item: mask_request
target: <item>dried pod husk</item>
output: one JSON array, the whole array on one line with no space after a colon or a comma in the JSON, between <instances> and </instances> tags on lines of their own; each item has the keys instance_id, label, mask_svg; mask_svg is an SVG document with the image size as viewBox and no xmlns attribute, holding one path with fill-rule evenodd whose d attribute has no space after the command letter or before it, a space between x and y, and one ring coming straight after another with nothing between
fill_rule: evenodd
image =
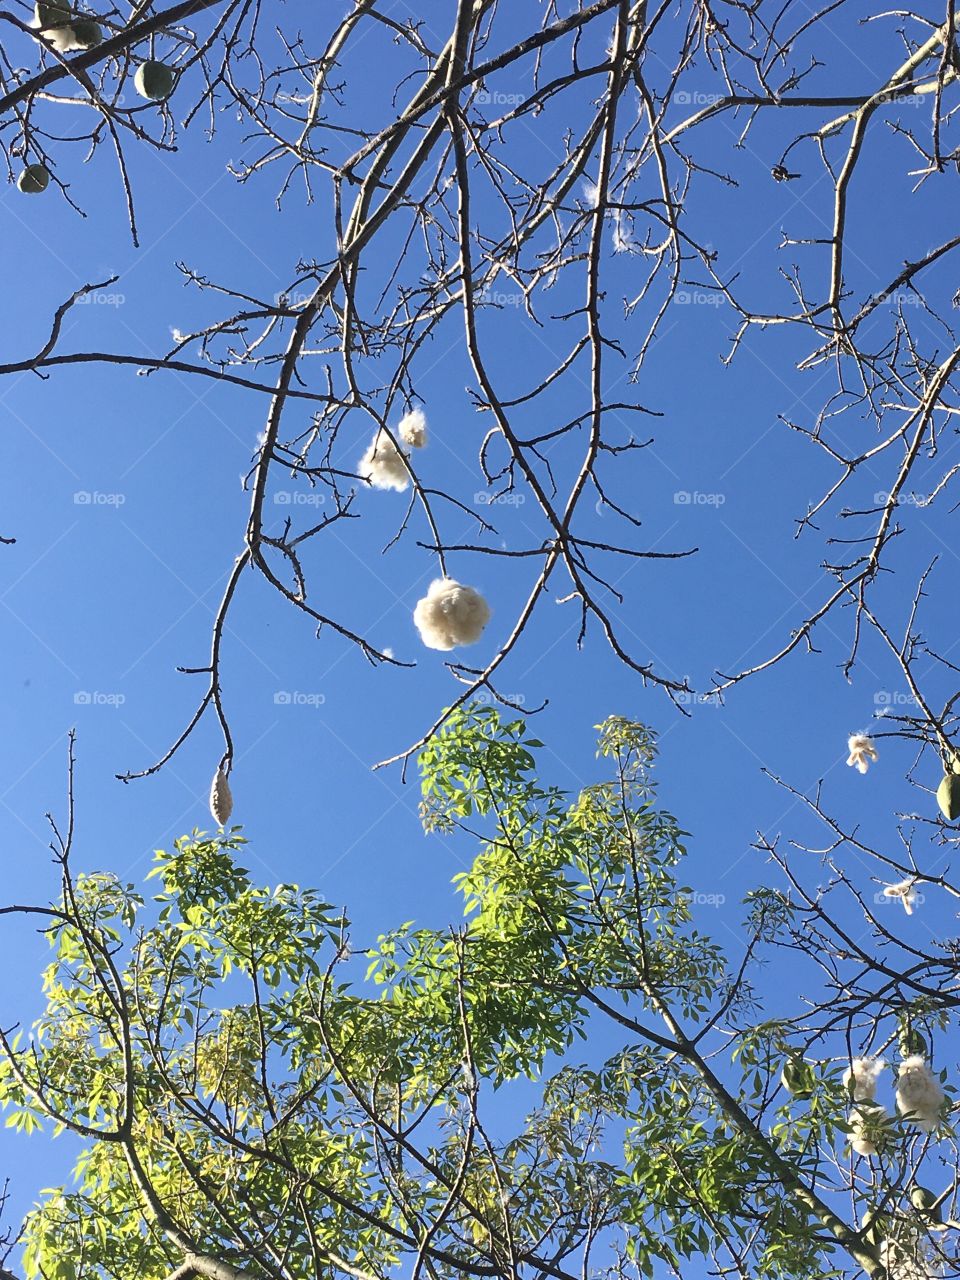
<instances>
[{"instance_id":1,"label":"dried pod husk","mask_svg":"<svg viewBox=\"0 0 960 1280\"><path fill-rule=\"evenodd\" d=\"M945 774L938 788L936 795L937 801L941 811L947 821L954 822L960 815L960 774L951 772Z\"/></svg>"},{"instance_id":2,"label":"dried pod husk","mask_svg":"<svg viewBox=\"0 0 960 1280\"><path fill-rule=\"evenodd\" d=\"M18 175L17 186L19 191L26 194L36 194L41 193L49 186L50 174L46 167L41 164L30 164Z\"/></svg>"},{"instance_id":3,"label":"dried pod husk","mask_svg":"<svg viewBox=\"0 0 960 1280\"><path fill-rule=\"evenodd\" d=\"M137 93L145 99L156 101L166 98L172 90L175 77L173 68L159 61L149 60L141 64L135 73L134 82Z\"/></svg>"},{"instance_id":4,"label":"dried pod husk","mask_svg":"<svg viewBox=\"0 0 960 1280\"><path fill-rule=\"evenodd\" d=\"M217 771L211 786L210 797L210 810L213 817L220 827L225 827L233 811L233 799L227 776L221 767Z\"/></svg>"}]
</instances>

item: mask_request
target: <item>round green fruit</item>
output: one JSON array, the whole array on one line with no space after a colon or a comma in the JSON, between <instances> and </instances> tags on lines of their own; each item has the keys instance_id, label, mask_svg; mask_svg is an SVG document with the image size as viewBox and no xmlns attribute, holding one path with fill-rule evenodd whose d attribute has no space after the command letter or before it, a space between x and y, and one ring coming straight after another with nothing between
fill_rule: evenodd
<instances>
[{"instance_id":1,"label":"round green fruit","mask_svg":"<svg viewBox=\"0 0 960 1280\"><path fill-rule=\"evenodd\" d=\"M910 1190L910 1201L914 1208L920 1213L927 1215L933 1214L938 1197L927 1188L917 1185ZM939 1218L939 1214L935 1215Z\"/></svg>"},{"instance_id":2,"label":"round green fruit","mask_svg":"<svg viewBox=\"0 0 960 1280\"><path fill-rule=\"evenodd\" d=\"M866 1242L872 1245L877 1245L883 1237L884 1231L883 1221L876 1209L870 1208L863 1214L861 1230Z\"/></svg>"},{"instance_id":3,"label":"round green fruit","mask_svg":"<svg viewBox=\"0 0 960 1280\"><path fill-rule=\"evenodd\" d=\"M70 5L62 0L36 0L35 9L35 26L43 30L68 25L73 17Z\"/></svg>"},{"instance_id":4,"label":"round green fruit","mask_svg":"<svg viewBox=\"0 0 960 1280\"><path fill-rule=\"evenodd\" d=\"M802 1100L810 1097L813 1090L813 1073L809 1064L799 1057L791 1057L784 1065L781 1072L781 1083L788 1092L795 1097Z\"/></svg>"},{"instance_id":5,"label":"round green fruit","mask_svg":"<svg viewBox=\"0 0 960 1280\"><path fill-rule=\"evenodd\" d=\"M96 48L103 40L103 34L100 25L91 19L83 19L76 22L73 26L74 35L77 43L84 49Z\"/></svg>"},{"instance_id":6,"label":"round green fruit","mask_svg":"<svg viewBox=\"0 0 960 1280\"><path fill-rule=\"evenodd\" d=\"M29 164L20 174L17 180L18 189L23 193L30 194L42 193L49 186L50 174L43 164Z\"/></svg>"},{"instance_id":7,"label":"round green fruit","mask_svg":"<svg viewBox=\"0 0 960 1280\"><path fill-rule=\"evenodd\" d=\"M136 72L134 81L136 90L140 96L146 99L155 101L164 99L169 95L173 87L175 77L173 69L164 63L156 61L146 61L139 66Z\"/></svg>"},{"instance_id":8,"label":"round green fruit","mask_svg":"<svg viewBox=\"0 0 960 1280\"><path fill-rule=\"evenodd\" d=\"M952 822L960 815L960 775L952 772L945 774L938 788L936 797L940 809L947 821Z\"/></svg>"}]
</instances>

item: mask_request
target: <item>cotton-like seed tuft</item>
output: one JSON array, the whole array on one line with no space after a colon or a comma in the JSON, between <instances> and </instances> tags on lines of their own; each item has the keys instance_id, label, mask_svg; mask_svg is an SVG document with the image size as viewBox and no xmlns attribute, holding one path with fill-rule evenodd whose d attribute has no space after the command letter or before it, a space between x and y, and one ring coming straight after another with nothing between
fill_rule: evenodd
<instances>
[{"instance_id":1,"label":"cotton-like seed tuft","mask_svg":"<svg viewBox=\"0 0 960 1280\"><path fill-rule=\"evenodd\" d=\"M885 1108L880 1104L865 1102L852 1108L849 1117L850 1131L848 1138L852 1150L862 1156L876 1155L883 1142L889 1118Z\"/></svg>"},{"instance_id":2,"label":"cotton-like seed tuft","mask_svg":"<svg viewBox=\"0 0 960 1280\"><path fill-rule=\"evenodd\" d=\"M227 777L221 766L215 775L211 786L210 797L210 810L214 819L220 827L225 827L230 818L233 808L233 798Z\"/></svg>"},{"instance_id":3,"label":"cotton-like seed tuft","mask_svg":"<svg viewBox=\"0 0 960 1280\"><path fill-rule=\"evenodd\" d=\"M940 1083L921 1055L913 1055L904 1059L899 1068L896 1089L897 1110L912 1124L924 1132L930 1132L936 1128L945 1099L945 1093Z\"/></svg>"},{"instance_id":4,"label":"cotton-like seed tuft","mask_svg":"<svg viewBox=\"0 0 960 1280\"><path fill-rule=\"evenodd\" d=\"M852 1100L857 1103L875 1101L877 1081L886 1064L883 1059L871 1057L858 1057L853 1059L851 1065L844 1073L842 1082Z\"/></svg>"},{"instance_id":5,"label":"cotton-like seed tuft","mask_svg":"<svg viewBox=\"0 0 960 1280\"><path fill-rule=\"evenodd\" d=\"M397 433L404 444L411 448L419 449L425 447L427 442L427 426L425 414L421 409L417 408L406 413L401 419L397 428Z\"/></svg>"},{"instance_id":6,"label":"cotton-like seed tuft","mask_svg":"<svg viewBox=\"0 0 960 1280\"><path fill-rule=\"evenodd\" d=\"M62 53L77 51L86 47L78 38L73 27L63 26L64 27L49 28L42 30L42 34L57 52Z\"/></svg>"},{"instance_id":7,"label":"cotton-like seed tuft","mask_svg":"<svg viewBox=\"0 0 960 1280\"><path fill-rule=\"evenodd\" d=\"M358 464L358 475L377 489L403 491L409 486L410 480L404 456L390 437L382 430L378 430L371 443Z\"/></svg>"},{"instance_id":8,"label":"cotton-like seed tuft","mask_svg":"<svg viewBox=\"0 0 960 1280\"><path fill-rule=\"evenodd\" d=\"M898 899L903 906L906 914L911 915L918 897L915 887L915 882L913 878L907 878L902 881L892 884L888 884L883 887L883 894L890 898Z\"/></svg>"},{"instance_id":9,"label":"cotton-like seed tuft","mask_svg":"<svg viewBox=\"0 0 960 1280\"><path fill-rule=\"evenodd\" d=\"M414 613L414 621L424 645L435 650L449 650L460 645L472 644L478 640L491 615L489 606L481 594L472 587L463 585L450 578L442 578L432 581L426 596L417 603Z\"/></svg>"},{"instance_id":10,"label":"cotton-like seed tuft","mask_svg":"<svg viewBox=\"0 0 960 1280\"><path fill-rule=\"evenodd\" d=\"M582 185L583 196L585 201L590 208L597 208L599 203L600 191L599 185L585 179Z\"/></svg>"},{"instance_id":11,"label":"cotton-like seed tuft","mask_svg":"<svg viewBox=\"0 0 960 1280\"><path fill-rule=\"evenodd\" d=\"M888 1280L936 1280L945 1273L941 1260L931 1248L928 1240L924 1240L917 1234L903 1239L888 1238L881 1241L879 1248L879 1257Z\"/></svg>"},{"instance_id":12,"label":"cotton-like seed tuft","mask_svg":"<svg viewBox=\"0 0 960 1280\"><path fill-rule=\"evenodd\" d=\"M867 734L859 733L849 736L848 741L848 747L849 755L847 761L847 766L856 767L861 774L866 774L870 763L878 760L878 752L871 738Z\"/></svg>"}]
</instances>

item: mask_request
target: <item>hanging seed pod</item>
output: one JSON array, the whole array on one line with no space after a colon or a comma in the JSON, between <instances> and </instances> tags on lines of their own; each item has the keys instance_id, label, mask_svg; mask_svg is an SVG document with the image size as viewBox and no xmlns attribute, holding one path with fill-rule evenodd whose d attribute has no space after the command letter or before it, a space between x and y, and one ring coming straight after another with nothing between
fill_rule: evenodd
<instances>
[{"instance_id":1,"label":"hanging seed pod","mask_svg":"<svg viewBox=\"0 0 960 1280\"><path fill-rule=\"evenodd\" d=\"M916 1185L910 1190L910 1202L918 1212L927 1216L933 1216L935 1221L939 1221L941 1217L939 1210L934 1210L939 1198L927 1188Z\"/></svg>"},{"instance_id":2,"label":"hanging seed pod","mask_svg":"<svg viewBox=\"0 0 960 1280\"><path fill-rule=\"evenodd\" d=\"M232 795L227 777L221 766L213 779L210 794L210 810L213 817L220 827L225 827L232 813L233 805Z\"/></svg>"},{"instance_id":3,"label":"hanging seed pod","mask_svg":"<svg viewBox=\"0 0 960 1280\"><path fill-rule=\"evenodd\" d=\"M76 44L84 49L93 49L103 42L103 34L100 25L91 19L82 19L73 24L73 32Z\"/></svg>"},{"instance_id":4,"label":"hanging seed pod","mask_svg":"<svg viewBox=\"0 0 960 1280\"><path fill-rule=\"evenodd\" d=\"M951 772L944 775L936 794L937 801L941 811L947 821L954 822L960 815L960 775Z\"/></svg>"},{"instance_id":5,"label":"hanging seed pod","mask_svg":"<svg viewBox=\"0 0 960 1280\"><path fill-rule=\"evenodd\" d=\"M162 62L150 60L140 64L135 74L134 82L137 93L145 99L156 101L166 98L171 92L174 82L174 72L172 68Z\"/></svg>"},{"instance_id":6,"label":"hanging seed pod","mask_svg":"<svg viewBox=\"0 0 960 1280\"><path fill-rule=\"evenodd\" d=\"M41 193L49 186L50 176L45 166L41 164L30 164L18 175L17 186L19 191L26 194L34 194Z\"/></svg>"},{"instance_id":7,"label":"hanging seed pod","mask_svg":"<svg viewBox=\"0 0 960 1280\"><path fill-rule=\"evenodd\" d=\"M780 1079L783 1086L789 1093L799 1100L809 1099L813 1091L813 1072L811 1066L801 1058L791 1056L783 1066Z\"/></svg>"},{"instance_id":8,"label":"hanging seed pod","mask_svg":"<svg viewBox=\"0 0 960 1280\"><path fill-rule=\"evenodd\" d=\"M34 26L40 29L53 28L70 24L73 15L70 4L63 0L36 0L35 9Z\"/></svg>"},{"instance_id":9,"label":"hanging seed pod","mask_svg":"<svg viewBox=\"0 0 960 1280\"><path fill-rule=\"evenodd\" d=\"M883 1217L873 1208L869 1208L863 1215L861 1229L865 1242L876 1247L885 1235L886 1229Z\"/></svg>"},{"instance_id":10,"label":"hanging seed pod","mask_svg":"<svg viewBox=\"0 0 960 1280\"><path fill-rule=\"evenodd\" d=\"M906 1058L918 1055L926 1058L928 1052L928 1046L923 1036L916 1030L907 1024L901 1028L898 1038L898 1045L901 1057Z\"/></svg>"}]
</instances>

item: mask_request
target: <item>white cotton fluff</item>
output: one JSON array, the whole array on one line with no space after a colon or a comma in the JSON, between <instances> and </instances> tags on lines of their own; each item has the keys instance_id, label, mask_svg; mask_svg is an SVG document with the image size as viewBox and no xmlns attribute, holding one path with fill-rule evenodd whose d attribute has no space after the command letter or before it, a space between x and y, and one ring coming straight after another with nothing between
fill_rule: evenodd
<instances>
[{"instance_id":1,"label":"white cotton fluff","mask_svg":"<svg viewBox=\"0 0 960 1280\"><path fill-rule=\"evenodd\" d=\"M849 1117L850 1131L848 1138L852 1150L862 1156L876 1155L883 1130L888 1121L888 1114L883 1106L875 1103L866 1102L851 1109Z\"/></svg>"},{"instance_id":2,"label":"white cotton fluff","mask_svg":"<svg viewBox=\"0 0 960 1280\"><path fill-rule=\"evenodd\" d=\"M582 186L584 200L590 208L597 208L599 203L600 191L599 185L585 179Z\"/></svg>"},{"instance_id":3,"label":"white cotton fluff","mask_svg":"<svg viewBox=\"0 0 960 1280\"><path fill-rule=\"evenodd\" d=\"M230 818L233 807L232 793L226 775L221 767L217 771L212 782L210 794L210 810L213 817L220 827L225 827Z\"/></svg>"},{"instance_id":4,"label":"white cotton fluff","mask_svg":"<svg viewBox=\"0 0 960 1280\"><path fill-rule=\"evenodd\" d=\"M842 1080L843 1085L854 1102L859 1103L875 1101L878 1077L887 1065L883 1059L870 1057L858 1057L853 1059L851 1065L844 1073Z\"/></svg>"},{"instance_id":5,"label":"white cotton fluff","mask_svg":"<svg viewBox=\"0 0 960 1280\"><path fill-rule=\"evenodd\" d=\"M632 230L621 211L617 210L614 217L613 232L613 249L616 254L633 252L635 245L635 240Z\"/></svg>"},{"instance_id":6,"label":"white cotton fluff","mask_svg":"<svg viewBox=\"0 0 960 1280\"><path fill-rule=\"evenodd\" d=\"M878 753L875 745L869 735L861 733L851 735L848 739L848 747L849 755L847 761L847 766L856 767L861 774L867 774L870 762L876 762L878 758Z\"/></svg>"},{"instance_id":7,"label":"white cotton fluff","mask_svg":"<svg viewBox=\"0 0 960 1280\"><path fill-rule=\"evenodd\" d=\"M899 899L907 915L911 915L918 897L915 887L915 882L913 878L908 878L900 882L884 885L882 892L886 897Z\"/></svg>"},{"instance_id":8,"label":"white cotton fluff","mask_svg":"<svg viewBox=\"0 0 960 1280\"><path fill-rule=\"evenodd\" d=\"M80 50L86 47L78 38L72 26L46 30L42 33L48 39L56 51L62 53Z\"/></svg>"},{"instance_id":9,"label":"white cotton fluff","mask_svg":"<svg viewBox=\"0 0 960 1280\"><path fill-rule=\"evenodd\" d=\"M427 426L425 414L420 408L408 411L401 419L397 428L397 433L404 444L411 448L424 448L427 442Z\"/></svg>"},{"instance_id":10,"label":"white cotton fluff","mask_svg":"<svg viewBox=\"0 0 960 1280\"><path fill-rule=\"evenodd\" d=\"M944 1089L921 1055L913 1055L904 1059L899 1068L896 1089L896 1103L898 1111L913 1125L925 1132L930 1132L936 1128L945 1098Z\"/></svg>"},{"instance_id":11,"label":"white cotton fluff","mask_svg":"<svg viewBox=\"0 0 960 1280\"><path fill-rule=\"evenodd\" d=\"M77 38L72 26L68 25L73 16L70 5L59 0L37 0L34 11L34 16L30 24L32 29L38 30L57 52L64 53L81 49L85 47Z\"/></svg>"},{"instance_id":12,"label":"white cotton fluff","mask_svg":"<svg viewBox=\"0 0 960 1280\"><path fill-rule=\"evenodd\" d=\"M879 1248L879 1258L886 1271L888 1280L929 1280L937 1273L928 1268L919 1247L919 1241L913 1241L911 1247L898 1240L887 1238L882 1241Z\"/></svg>"},{"instance_id":13,"label":"white cotton fluff","mask_svg":"<svg viewBox=\"0 0 960 1280\"><path fill-rule=\"evenodd\" d=\"M358 475L377 489L403 491L409 486L410 478L405 462L405 457L388 434L381 429L377 431L371 443L358 464Z\"/></svg>"},{"instance_id":14,"label":"white cotton fluff","mask_svg":"<svg viewBox=\"0 0 960 1280\"><path fill-rule=\"evenodd\" d=\"M472 644L478 640L491 615L491 610L482 595L472 587L463 585L450 578L440 578L432 582L425 597L418 601L412 617L423 642L430 649L449 650L460 645Z\"/></svg>"}]
</instances>

